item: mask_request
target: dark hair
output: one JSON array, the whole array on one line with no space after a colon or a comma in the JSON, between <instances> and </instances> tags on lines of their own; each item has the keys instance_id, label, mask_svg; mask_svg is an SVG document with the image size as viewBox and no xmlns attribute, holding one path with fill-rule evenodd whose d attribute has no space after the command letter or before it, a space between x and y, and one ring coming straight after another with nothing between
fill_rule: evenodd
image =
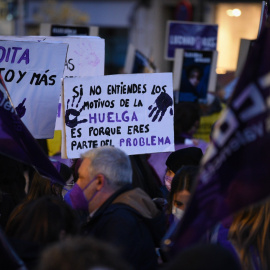
<instances>
[{"instance_id":1,"label":"dark hair","mask_svg":"<svg viewBox=\"0 0 270 270\"><path fill-rule=\"evenodd\" d=\"M197 147L188 147L186 148L182 148L175 151L170 154L165 162L167 167L174 173L176 173L181 167L190 165L197 166L199 165L201 160L203 156L203 153L201 149Z\"/></svg>"},{"instance_id":2,"label":"dark hair","mask_svg":"<svg viewBox=\"0 0 270 270\"><path fill-rule=\"evenodd\" d=\"M54 183L48 178L45 177L41 175L37 172L35 172L30 188L30 189L26 197L26 201L28 201L33 200L45 195L55 195L59 197L61 197L62 187L60 184Z\"/></svg>"},{"instance_id":3,"label":"dark hair","mask_svg":"<svg viewBox=\"0 0 270 270\"><path fill-rule=\"evenodd\" d=\"M69 180L69 179L72 175L72 169L70 167L63 163L60 163L60 170L59 172L62 177L65 181Z\"/></svg>"},{"instance_id":4,"label":"dark hair","mask_svg":"<svg viewBox=\"0 0 270 270\"><path fill-rule=\"evenodd\" d=\"M270 240L269 242L270 234L270 200L268 200L257 204L252 205L238 212L234 216L234 218L229 230L229 240L233 243L235 247L238 252L240 259L244 269L253 269L254 254L256 253L256 260L259 260L262 267L261 269L269 269L270 265L269 250L270 252Z\"/></svg>"},{"instance_id":5,"label":"dark hair","mask_svg":"<svg viewBox=\"0 0 270 270\"><path fill-rule=\"evenodd\" d=\"M174 194L177 192L185 190L191 192L195 185L195 182L196 178L199 168L199 166L183 166L182 168L178 170L173 178L171 185L171 190L169 194L168 203L168 210L170 214L172 210L172 209Z\"/></svg>"},{"instance_id":6,"label":"dark hair","mask_svg":"<svg viewBox=\"0 0 270 270\"><path fill-rule=\"evenodd\" d=\"M124 261L117 249L109 244L97 239L88 236L85 238L81 237L77 237L71 238L55 244L49 247L43 251L39 265L38 270L74 270L72 269L81 270L89 270L96 267L105 267L106 269L117 270L125 270L134 269Z\"/></svg>"},{"instance_id":7,"label":"dark hair","mask_svg":"<svg viewBox=\"0 0 270 270\"><path fill-rule=\"evenodd\" d=\"M10 215L8 222L9 224L15 218L28 203L39 198L43 196L50 195L56 196L60 198L62 198L61 194L62 192L62 186L56 183L52 183L49 178L42 176L37 172L35 172L30 188L28 193L24 199L21 204L20 204L14 209Z\"/></svg>"},{"instance_id":8,"label":"dark hair","mask_svg":"<svg viewBox=\"0 0 270 270\"><path fill-rule=\"evenodd\" d=\"M7 224L6 229L6 235L9 237L15 238L26 241L33 242L40 244L46 244L54 242L59 240L60 233L64 232L69 235L74 235L77 231L77 218L74 212L64 201L59 198L55 196L45 196L36 200L29 202L21 211L12 221Z\"/></svg>"},{"instance_id":9,"label":"dark hair","mask_svg":"<svg viewBox=\"0 0 270 270\"><path fill-rule=\"evenodd\" d=\"M77 158L79 159L74 159L72 160L72 164L70 168L71 168L74 182L76 182L78 180L79 176L78 171L81 164L83 160L82 158Z\"/></svg>"}]
</instances>

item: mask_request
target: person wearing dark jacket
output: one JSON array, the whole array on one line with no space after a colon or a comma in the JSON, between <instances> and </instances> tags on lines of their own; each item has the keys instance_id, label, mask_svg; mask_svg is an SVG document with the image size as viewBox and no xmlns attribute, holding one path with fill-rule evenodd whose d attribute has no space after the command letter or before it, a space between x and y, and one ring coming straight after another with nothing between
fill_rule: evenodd
<instances>
[{"instance_id":1,"label":"person wearing dark jacket","mask_svg":"<svg viewBox=\"0 0 270 270\"><path fill-rule=\"evenodd\" d=\"M82 234L93 236L115 246L126 260L133 265L134 269L157 269L157 255L155 249L159 246L161 239L165 234L166 224L164 213L158 209L156 205L149 196L141 188L132 188L132 167L128 156L122 151L114 147L105 146L90 150L83 155L83 161L79 169L79 178L75 185L65 196L65 200L75 209L88 210L90 214L89 220L82 228Z\"/></svg>"}]
</instances>

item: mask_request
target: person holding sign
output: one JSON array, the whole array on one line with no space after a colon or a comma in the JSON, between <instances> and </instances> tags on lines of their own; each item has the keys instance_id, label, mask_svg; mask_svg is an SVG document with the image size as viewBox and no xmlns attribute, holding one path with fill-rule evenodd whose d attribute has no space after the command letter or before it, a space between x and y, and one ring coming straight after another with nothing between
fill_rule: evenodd
<instances>
[{"instance_id":1,"label":"person holding sign","mask_svg":"<svg viewBox=\"0 0 270 270\"><path fill-rule=\"evenodd\" d=\"M74 186L65 196L65 201L77 210L87 210L90 214L90 220L82 228L82 232L86 235L90 235L118 247L122 252L123 257L134 266L134 269L155 269L157 266L157 256L155 250L165 232L166 226L165 216L163 212L159 210L155 204L145 192L139 188L133 189L131 185L132 181L132 167L128 156L121 150L115 147L109 146L103 146L103 147L91 149L82 155L83 159L82 163L79 169L79 178Z\"/></svg>"}]
</instances>

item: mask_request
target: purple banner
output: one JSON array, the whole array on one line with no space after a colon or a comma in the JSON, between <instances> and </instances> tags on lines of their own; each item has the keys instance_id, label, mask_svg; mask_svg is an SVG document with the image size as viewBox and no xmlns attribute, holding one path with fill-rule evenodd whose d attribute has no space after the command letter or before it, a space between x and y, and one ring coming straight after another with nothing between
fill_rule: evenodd
<instances>
[{"instance_id":1,"label":"purple banner","mask_svg":"<svg viewBox=\"0 0 270 270\"><path fill-rule=\"evenodd\" d=\"M269 107L270 91L270 27L265 27L260 36L251 47L247 60L232 97L230 103L214 129L213 140L203 158L196 188L192 195L189 206L183 218L171 235L167 235L164 245L174 254L183 248L195 243L203 236L206 231L218 222L241 209L264 199L270 195L270 168L269 164L270 156L270 111Z\"/></svg>"},{"instance_id":2,"label":"purple banner","mask_svg":"<svg viewBox=\"0 0 270 270\"><path fill-rule=\"evenodd\" d=\"M51 179L53 181L64 185L64 181L54 166L40 147L29 131L25 126L15 111L14 106L13 108L6 86L0 73L0 152L5 155L29 165L33 166L40 174Z\"/></svg>"},{"instance_id":3,"label":"purple banner","mask_svg":"<svg viewBox=\"0 0 270 270\"><path fill-rule=\"evenodd\" d=\"M165 55L165 58L173 60L174 56L175 49L180 48L192 50L202 50L207 51L216 50L217 38L218 29L218 25L209 24L191 23L186 23L174 21L169 21L167 27L167 43Z\"/></svg>"}]
</instances>

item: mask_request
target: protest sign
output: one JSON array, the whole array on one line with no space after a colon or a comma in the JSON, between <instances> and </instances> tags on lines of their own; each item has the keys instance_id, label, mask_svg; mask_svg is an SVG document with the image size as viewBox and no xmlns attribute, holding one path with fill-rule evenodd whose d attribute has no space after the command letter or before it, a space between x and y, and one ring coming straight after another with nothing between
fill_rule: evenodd
<instances>
[{"instance_id":1,"label":"protest sign","mask_svg":"<svg viewBox=\"0 0 270 270\"><path fill-rule=\"evenodd\" d=\"M61 42L65 43L69 45L65 64L65 68L63 77L76 76L91 76L104 75L105 59L105 40L98 37L86 36L72 36L74 37L66 36L53 37L47 36L31 36L29 37L24 37L32 40L37 40L41 42ZM58 108L56 118L55 130L62 130L63 126L61 113L62 111L61 106L61 96L59 98Z\"/></svg>"},{"instance_id":2,"label":"protest sign","mask_svg":"<svg viewBox=\"0 0 270 270\"><path fill-rule=\"evenodd\" d=\"M66 36L57 37L43 36L31 36L28 38L36 40L40 40L40 42L61 42L69 44L68 51L65 65L64 76L62 77L77 76L91 76L104 75L105 51L105 40L98 37L86 36L72 36L74 37Z\"/></svg>"},{"instance_id":3,"label":"protest sign","mask_svg":"<svg viewBox=\"0 0 270 270\"><path fill-rule=\"evenodd\" d=\"M244 208L268 198L270 194L270 168L269 164L270 154L270 117L269 101L270 95L270 28L266 26L250 49L247 60L228 105L221 117L215 125L211 142L203 158L199 175L197 181L197 185L191 196L191 200L181 221L171 234L166 236L163 242L165 247L169 249L174 255L182 249L199 241L205 232L223 219Z\"/></svg>"},{"instance_id":4,"label":"protest sign","mask_svg":"<svg viewBox=\"0 0 270 270\"><path fill-rule=\"evenodd\" d=\"M45 36L28 36L26 37L22 37L23 40L34 40L40 42L52 42L63 43L68 44L68 50L65 64L65 68L63 77L76 76L89 76L104 75L105 51L105 43L104 39L98 37L92 36L61 36L57 37Z\"/></svg>"},{"instance_id":5,"label":"protest sign","mask_svg":"<svg viewBox=\"0 0 270 270\"><path fill-rule=\"evenodd\" d=\"M105 40L98 37L92 37L88 36L86 37L35 37L47 41L53 41L57 40L68 44L69 46L65 66L64 77L75 76L91 76L104 75L105 59ZM58 109L56 119L55 130L62 130L63 126L61 113L62 111L61 106L61 96L59 99Z\"/></svg>"},{"instance_id":6,"label":"protest sign","mask_svg":"<svg viewBox=\"0 0 270 270\"><path fill-rule=\"evenodd\" d=\"M177 91L177 96L175 93L175 102L191 102L198 101L202 103L206 103L207 99L207 92L215 92L216 84L216 71L217 55L217 51L202 51L192 50L176 49L175 59L173 69L173 74L174 90Z\"/></svg>"},{"instance_id":7,"label":"protest sign","mask_svg":"<svg viewBox=\"0 0 270 270\"><path fill-rule=\"evenodd\" d=\"M65 141L66 154L68 158L79 158L81 153L83 153L89 149L105 145L111 145L120 148L128 154L136 154L174 151L173 114L172 83L172 73L152 73L150 74L133 74L90 77L64 78L64 92L62 92L62 97L64 105L65 117Z\"/></svg>"},{"instance_id":8,"label":"protest sign","mask_svg":"<svg viewBox=\"0 0 270 270\"><path fill-rule=\"evenodd\" d=\"M15 159L33 167L42 175L49 178L53 181L62 184L66 184L62 178L55 167L50 161L37 142L23 123L12 105L9 94L7 90L1 74L0 75L0 152L5 155L11 158Z\"/></svg>"},{"instance_id":9,"label":"protest sign","mask_svg":"<svg viewBox=\"0 0 270 270\"><path fill-rule=\"evenodd\" d=\"M190 22L172 21L168 21L167 24L165 44L165 59L170 60L174 60L175 53L175 49L179 48L193 50L202 50L211 51L216 50L217 41L218 25L214 24L196 23Z\"/></svg>"},{"instance_id":10,"label":"protest sign","mask_svg":"<svg viewBox=\"0 0 270 270\"><path fill-rule=\"evenodd\" d=\"M65 63L64 75L61 77L72 76L91 76L104 75L105 57L105 40L98 37L84 36L73 36L75 37L65 36L54 37L46 36L26 36L22 37L4 36L0 36L0 39L7 40L31 41L50 43L63 43L68 44L68 50ZM61 98L59 93L58 109L56 116L55 130L62 130L63 125L62 121L61 112Z\"/></svg>"},{"instance_id":11,"label":"protest sign","mask_svg":"<svg viewBox=\"0 0 270 270\"><path fill-rule=\"evenodd\" d=\"M0 70L3 78L7 86L10 90L10 96L15 107L18 107L22 120L35 138L40 139L53 137L55 125L55 116L57 112L57 107L61 90L61 79L63 76L64 68L68 45L63 43L32 42L28 41L10 40L3 40L4 38L0 37L0 60L1 66Z\"/></svg>"},{"instance_id":12,"label":"protest sign","mask_svg":"<svg viewBox=\"0 0 270 270\"><path fill-rule=\"evenodd\" d=\"M137 73L152 73L156 72L156 68L153 62L142 53L138 50L136 50L134 46L131 44L129 44L127 54L125 63L124 72L128 74Z\"/></svg>"}]
</instances>

